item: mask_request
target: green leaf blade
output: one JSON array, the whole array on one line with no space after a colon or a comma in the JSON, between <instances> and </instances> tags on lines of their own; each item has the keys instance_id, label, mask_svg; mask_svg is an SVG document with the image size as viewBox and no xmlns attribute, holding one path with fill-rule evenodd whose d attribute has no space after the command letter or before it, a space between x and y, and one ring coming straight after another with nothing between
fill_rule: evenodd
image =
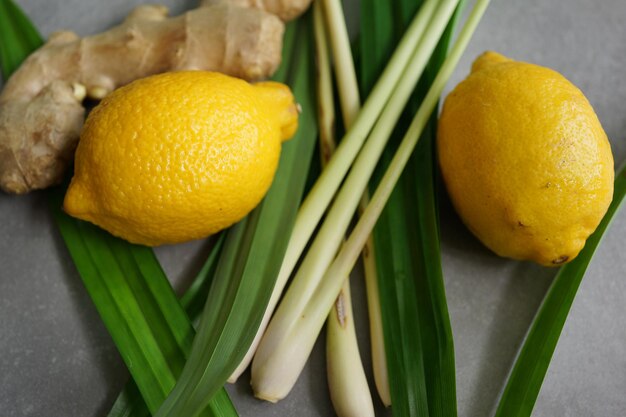
<instances>
[{"instance_id":1,"label":"green leaf blade","mask_svg":"<svg viewBox=\"0 0 626 417\"><path fill-rule=\"evenodd\" d=\"M180 303L186 312L192 322L197 321L205 302L216 270L217 264L223 245L225 234L221 234L215 243L205 263L193 281L191 285L180 299ZM120 394L107 417L148 417L151 415L133 380L131 379ZM234 415L232 405L227 395L225 390L220 390L216 396L212 399L210 407L214 409L214 415ZM188 354L188 348L184 353Z\"/></svg>"},{"instance_id":2,"label":"green leaf blade","mask_svg":"<svg viewBox=\"0 0 626 417\"><path fill-rule=\"evenodd\" d=\"M215 243L205 263L192 283L180 299L181 306L184 308L192 323L196 321L201 313L205 303L214 276L216 271L217 265L224 243L226 233L222 233Z\"/></svg>"},{"instance_id":3,"label":"green leaf blade","mask_svg":"<svg viewBox=\"0 0 626 417\"><path fill-rule=\"evenodd\" d=\"M59 208L53 212L64 240L87 289L99 313L118 348L124 346L120 352L149 407L156 408L168 392L168 384L173 385L174 379L154 337L149 333L147 324L119 265L114 254L110 251L105 233L88 224L84 224L68 217Z\"/></svg>"},{"instance_id":4,"label":"green leaf blade","mask_svg":"<svg viewBox=\"0 0 626 417\"><path fill-rule=\"evenodd\" d=\"M194 331L186 315L180 306L168 281L151 249L131 244L111 236L93 225L71 218L60 211L63 194L62 190L55 190L56 194L52 199L53 212L59 228L87 290L141 393L147 409L132 395L132 387L124 400L117 404L118 412L130 415L145 415L146 410L155 412L168 395L183 367L192 342ZM230 400L223 389L218 391L201 415L210 416L237 416ZM169 327L173 322L182 327L176 329Z\"/></svg>"},{"instance_id":5,"label":"green leaf blade","mask_svg":"<svg viewBox=\"0 0 626 417\"><path fill-rule=\"evenodd\" d=\"M378 250L377 258L386 348L394 413L405 416L456 416L456 388L453 340L444 287L440 253L436 179L436 157L434 149L436 117L433 117L392 194L374 230L375 246L386 250ZM419 106L446 55L452 29L460 12L459 7L443 35L403 117L383 156L372 184L376 184L394 154L394 149L402 137L402 127L406 128L412 115ZM378 23L396 39L401 36L404 28L416 12L421 2L407 1L390 3L388 7L394 24ZM362 52L362 61L371 71L371 59L366 56L375 52L365 48ZM362 24L362 31L379 33L383 29L372 30ZM376 13L374 8L362 10L363 14ZM365 1L361 7L368 7Z\"/></svg>"},{"instance_id":6,"label":"green leaf blade","mask_svg":"<svg viewBox=\"0 0 626 417\"><path fill-rule=\"evenodd\" d=\"M392 46L394 41L393 30L393 11L388 2L382 2L379 0L360 0L361 16L360 25L361 29L359 37L359 62L354 64L359 72L359 83L360 93L362 97L366 97L374 86L378 77L382 72L392 52Z\"/></svg>"},{"instance_id":7,"label":"green leaf blade","mask_svg":"<svg viewBox=\"0 0 626 417\"><path fill-rule=\"evenodd\" d=\"M427 330L422 332L422 339L429 412L431 416L453 416L457 415L455 357L453 336L448 309L441 261L437 182L438 178L437 159L435 142L436 136L437 116L433 115L406 169L405 186L412 197L408 207L416 203L419 250L414 258L417 262L417 302L420 307L420 327ZM423 95L427 90L427 86L434 78L446 57L452 34L464 6L463 0L459 5L431 58L423 82Z\"/></svg>"},{"instance_id":8,"label":"green leaf blade","mask_svg":"<svg viewBox=\"0 0 626 417\"><path fill-rule=\"evenodd\" d=\"M142 315L152 319L146 322L155 339L159 341L159 349L164 352L164 356L169 358L168 366L172 375L178 375L185 363L184 347L191 345L192 338L194 333L190 323L182 309L173 295L173 291L168 285L165 289L163 284L168 282L163 270L154 266L158 266L158 262L151 249L135 245L131 251L126 250L128 243L116 240L110 243L110 247L124 271L134 271L137 276L145 277L148 279L135 279L127 280L134 297L144 299L140 306ZM165 313L167 309L177 310ZM152 266L148 266L150 262Z\"/></svg>"},{"instance_id":9,"label":"green leaf blade","mask_svg":"<svg viewBox=\"0 0 626 417\"><path fill-rule=\"evenodd\" d=\"M134 381L131 379L126 385L116 400L107 417L150 417L151 415Z\"/></svg>"},{"instance_id":10,"label":"green leaf blade","mask_svg":"<svg viewBox=\"0 0 626 417\"><path fill-rule=\"evenodd\" d=\"M5 82L9 77L21 64L30 53L43 44L43 39L32 23L17 5L11 0L0 0L0 40L0 60L3 78Z\"/></svg>"}]
</instances>

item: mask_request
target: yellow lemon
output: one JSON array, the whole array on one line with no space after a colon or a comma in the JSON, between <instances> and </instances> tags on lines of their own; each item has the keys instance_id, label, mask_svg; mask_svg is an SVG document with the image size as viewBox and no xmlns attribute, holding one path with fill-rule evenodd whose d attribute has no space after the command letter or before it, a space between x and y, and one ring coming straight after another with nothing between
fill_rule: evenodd
<instances>
[{"instance_id":1,"label":"yellow lemon","mask_svg":"<svg viewBox=\"0 0 626 417\"><path fill-rule=\"evenodd\" d=\"M513 61L494 52L486 52L475 61L470 75L455 88L445 100L438 128L438 151L443 177L453 204L465 224L485 245L501 256L534 261L544 265L557 265L574 259L583 247L587 238L597 227L612 200L614 173L613 158L608 140L594 111L582 92L561 75L550 69L527 63Z\"/></svg>"},{"instance_id":2,"label":"yellow lemon","mask_svg":"<svg viewBox=\"0 0 626 417\"><path fill-rule=\"evenodd\" d=\"M89 221L130 242L151 245L180 242L207 236L231 225L241 219L258 204L269 188L277 167L282 141L291 137L297 128L298 110L289 88L279 83L265 82L252 85L244 81L218 73L201 71L182 71L157 75L138 80L113 92L91 112L86 121L75 156L75 173L65 197L64 210L71 215Z\"/></svg>"}]
</instances>

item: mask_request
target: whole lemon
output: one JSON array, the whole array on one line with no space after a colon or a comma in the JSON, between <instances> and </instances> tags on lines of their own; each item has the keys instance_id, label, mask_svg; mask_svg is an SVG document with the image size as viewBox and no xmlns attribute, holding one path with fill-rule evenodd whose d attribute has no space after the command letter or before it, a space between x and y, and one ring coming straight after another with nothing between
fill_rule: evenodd
<instances>
[{"instance_id":1,"label":"whole lemon","mask_svg":"<svg viewBox=\"0 0 626 417\"><path fill-rule=\"evenodd\" d=\"M71 215L89 221L130 242L151 245L180 242L207 236L231 225L241 219L258 204L270 186L277 167L282 141L291 137L297 128L298 110L289 88L279 83L265 82L252 85L242 80L217 73L201 71L182 71L160 74L135 81L111 93L89 114L83 129L75 158L75 173L65 197L64 210Z\"/></svg>"},{"instance_id":2,"label":"whole lemon","mask_svg":"<svg viewBox=\"0 0 626 417\"><path fill-rule=\"evenodd\" d=\"M534 261L544 265L556 265L573 260L583 247L587 238L597 227L612 200L614 173L613 159L609 143L598 119L583 93L560 74L547 68L523 62L516 62L494 52L486 52L475 61L470 75L455 88L445 100L438 127L438 151L442 174L452 202L467 227L488 247L501 256Z\"/></svg>"}]
</instances>

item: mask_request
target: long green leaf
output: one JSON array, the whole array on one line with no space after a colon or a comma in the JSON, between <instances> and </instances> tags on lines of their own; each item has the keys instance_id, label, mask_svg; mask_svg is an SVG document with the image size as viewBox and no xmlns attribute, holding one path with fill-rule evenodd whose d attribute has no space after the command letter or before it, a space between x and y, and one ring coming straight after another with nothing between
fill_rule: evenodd
<instances>
[{"instance_id":1,"label":"long green leaf","mask_svg":"<svg viewBox=\"0 0 626 417\"><path fill-rule=\"evenodd\" d=\"M393 408L398 415L456 416L455 372L453 343L442 277L435 181L434 128L434 117L426 130L377 224L374 234L376 246L384 249L377 252L382 311ZM402 1L387 5L387 13L376 10L381 5L375 2L376 8L364 0L362 14L376 16L373 30L363 22L362 34L373 32L380 36L382 32L391 37L384 52L362 47L362 74L375 70L375 66L367 56L377 54L380 61L392 48L392 43L402 35L402 31L418 8L420 2ZM460 6L442 38L408 107L407 116L412 115L422 99L445 57L452 30L459 13ZM401 134L396 134L382 159L377 177L381 176L393 155L394 146L401 138ZM408 116L398 126L406 128ZM395 16L392 22L383 17L387 15ZM368 78L362 78L364 85Z\"/></svg>"},{"instance_id":2,"label":"long green leaf","mask_svg":"<svg viewBox=\"0 0 626 417\"><path fill-rule=\"evenodd\" d=\"M225 232L219 236L212 249L207 259L190 286L180 299L181 306L184 308L192 323L196 322L199 318L203 309L214 277L216 272L218 261L224 244L225 236Z\"/></svg>"},{"instance_id":3,"label":"long green leaf","mask_svg":"<svg viewBox=\"0 0 626 417\"><path fill-rule=\"evenodd\" d=\"M222 234L215 243L206 261L189 288L185 292L180 301L181 305L185 310L192 323L196 322L203 308L216 270L219 257L224 240L225 234ZM147 417L151 415L134 381L130 379L118 397L107 417Z\"/></svg>"},{"instance_id":4,"label":"long green leaf","mask_svg":"<svg viewBox=\"0 0 626 417\"><path fill-rule=\"evenodd\" d=\"M441 262L437 192L437 159L435 149L437 115L434 114L406 169L407 177L404 185L410 200L405 202L405 210L417 207L417 226L420 255L414 258L417 264L416 288L417 302L420 309L419 321L420 321L425 370L429 415L434 416L451 417L456 415L456 379L453 337L447 305ZM459 6L431 59L424 80L424 94L439 70L446 56L453 31L464 5L463 0Z\"/></svg>"},{"instance_id":5,"label":"long green leaf","mask_svg":"<svg viewBox=\"0 0 626 417\"><path fill-rule=\"evenodd\" d=\"M496 417L530 417L568 314L586 270L593 256L612 220L624 202L626 194L626 165L616 174L613 200L597 229L588 239L583 249L574 260L560 268L546 295L540 308L531 325L530 330L523 344L507 382L496 412Z\"/></svg>"},{"instance_id":6,"label":"long green leaf","mask_svg":"<svg viewBox=\"0 0 626 417\"><path fill-rule=\"evenodd\" d=\"M394 414L400 416L416 414L423 415L427 405L425 388L421 385L408 385L413 382L423 382L423 359L421 354L413 353L413 360L407 361L403 354L409 346L419 346L419 326L412 332L402 331L405 323L400 319L406 315L418 316L414 302L407 305L395 294L396 287L405 283L412 284L412 271L408 269L410 265L410 254L406 255L410 247L403 220L407 218L402 203L401 187L397 186L379 219L373 234L375 244L379 283L380 299L392 405ZM362 1L361 6L361 15L374 17L374 22L368 23L366 19L361 20L361 85L363 90L368 91L370 87L368 80L377 78L379 71L380 61L384 62L391 52L399 34L394 31L395 19L384 18L395 14L394 6L390 3L385 3L386 13L376 9L383 7L378 1ZM380 179L393 155L392 150L385 150L372 181L373 185ZM365 44L370 42L367 38L369 33L374 33L379 37L386 40L386 44L371 46ZM402 135L396 133L390 140L390 148L395 148ZM416 293L405 288L397 288L411 295ZM368 72L375 74L367 76ZM414 340L407 340L408 336Z\"/></svg>"},{"instance_id":7,"label":"long green leaf","mask_svg":"<svg viewBox=\"0 0 626 417\"><path fill-rule=\"evenodd\" d=\"M359 85L361 96L366 97L370 92L379 76L382 72L392 53L394 44L402 36L399 36L395 39L393 28L394 24L393 19L393 7L391 7L391 2L382 2L379 0L361 0L360 7L361 13L359 43L359 60L356 64L359 71Z\"/></svg>"},{"instance_id":8,"label":"long green leaf","mask_svg":"<svg viewBox=\"0 0 626 417\"><path fill-rule=\"evenodd\" d=\"M128 366L149 408L156 409L167 394L170 386L174 384L175 379L142 312L142 308L135 298L127 280L130 276L118 260L113 248L114 239L93 226L74 220L60 210L62 191L56 191L57 197L53 204L55 219L76 266L86 287L115 343L120 349L120 353ZM132 271L133 278L139 279L136 271ZM132 249L141 250L140 246Z\"/></svg>"},{"instance_id":9,"label":"long green leaf","mask_svg":"<svg viewBox=\"0 0 626 417\"><path fill-rule=\"evenodd\" d=\"M203 408L207 400L226 380L244 356L257 330L269 299L288 241L302 194L311 158L316 142L315 106L311 57L312 46L310 19L308 15L299 21L294 66L290 72L292 76L290 84L303 111L300 117L300 126L295 137L283 145L279 168L273 183L263 202L246 219L235 226L229 231L225 246L200 324L199 329L190 358L176 387L158 412L156 417L195 416Z\"/></svg>"},{"instance_id":10,"label":"long green leaf","mask_svg":"<svg viewBox=\"0 0 626 417\"><path fill-rule=\"evenodd\" d=\"M53 190L51 201L54 217L83 282L131 374L150 412L155 412L168 395L183 367L194 336L193 328L151 249L131 244L114 237L92 225L69 217L60 210L64 190ZM211 401L201 415L207 416L237 416L236 412L223 388ZM134 412L145 415L141 404L131 396L126 398L132 402Z\"/></svg>"},{"instance_id":11,"label":"long green leaf","mask_svg":"<svg viewBox=\"0 0 626 417\"><path fill-rule=\"evenodd\" d=\"M12 72L16 70L26 57L43 43L41 36L32 23L25 15L19 7L14 4L12 0L0 0L0 61L3 79L6 81Z\"/></svg>"},{"instance_id":12,"label":"long green leaf","mask_svg":"<svg viewBox=\"0 0 626 417\"><path fill-rule=\"evenodd\" d=\"M137 387L137 386L131 378L127 383L115 402L107 417L150 417L151 415Z\"/></svg>"},{"instance_id":13,"label":"long green leaf","mask_svg":"<svg viewBox=\"0 0 626 417\"><path fill-rule=\"evenodd\" d=\"M182 369L194 335L193 328L177 299L153 252L148 248L136 246L115 238L89 224L67 217L60 209L64 192L58 189L51 192L51 204L54 217L82 279L92 299L129 369L148 408L154 410L159 407L175 383L175 379ZM42 43L42 39L32 24L19 8L9 0L0 0L0 53L3 75L5 80L35 48ZM211 399L202 414L208 416L237 416L236 412L223 388ZM137 411L137 415L146 415L144 406L131 388L124 397L133 406L126 409Z\"/></svg>"}]
</instances>

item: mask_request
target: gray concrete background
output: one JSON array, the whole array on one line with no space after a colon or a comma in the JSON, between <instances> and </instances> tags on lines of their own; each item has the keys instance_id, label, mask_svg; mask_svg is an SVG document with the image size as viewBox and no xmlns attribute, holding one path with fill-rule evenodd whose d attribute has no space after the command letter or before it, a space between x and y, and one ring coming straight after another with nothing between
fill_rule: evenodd
<instances>
[{"instance_id":1,"label":"gray concrete background","mask_svg":"<svg viewBox=\"0 0 626 417\"><path fill-rule=\"evenodd\" d=\"M20 197L0 194L0 359L0 416L39 416L92 417L105 416L128 374L78 277L47 210L43 194L35 193ZM560 71L584 91L595 108L612 143L617 166L626 160L626 3L622 0L542 0L494 0L452 79L452 86L466 75L473 57L489 48L518 59L545 65ZM445 202L442 210L443 260L448 300L455 339L459 412L462 417L490 416L515 355L555 271L530 264L503 260L488 252L466 230ZM534 411L534 416L586 416L623 417L626 412L626 260L623 254L623 237L626 233L626 212L618 215L587 272L566 325ZM245 376L229 390L241 416L333 416L325 381L323 346L318 343L310 362L291 395L275 406L253 399ZM59 28L69 28L83 35L102 30L120 21L139 0L57 0L51 1L17 0L45 35ZM201 241L156 249L159 257L177 289L183 288L199 267L208 247ZM362 287L358 270L353 278L359 333L364 341L367 337ZM191 0L167 0L174 14L194 6ZM352 0L347 17L353 25L358 18ZM369 350L364 342L361 356L369 358Z\"/></svg>"}]
</instances>

